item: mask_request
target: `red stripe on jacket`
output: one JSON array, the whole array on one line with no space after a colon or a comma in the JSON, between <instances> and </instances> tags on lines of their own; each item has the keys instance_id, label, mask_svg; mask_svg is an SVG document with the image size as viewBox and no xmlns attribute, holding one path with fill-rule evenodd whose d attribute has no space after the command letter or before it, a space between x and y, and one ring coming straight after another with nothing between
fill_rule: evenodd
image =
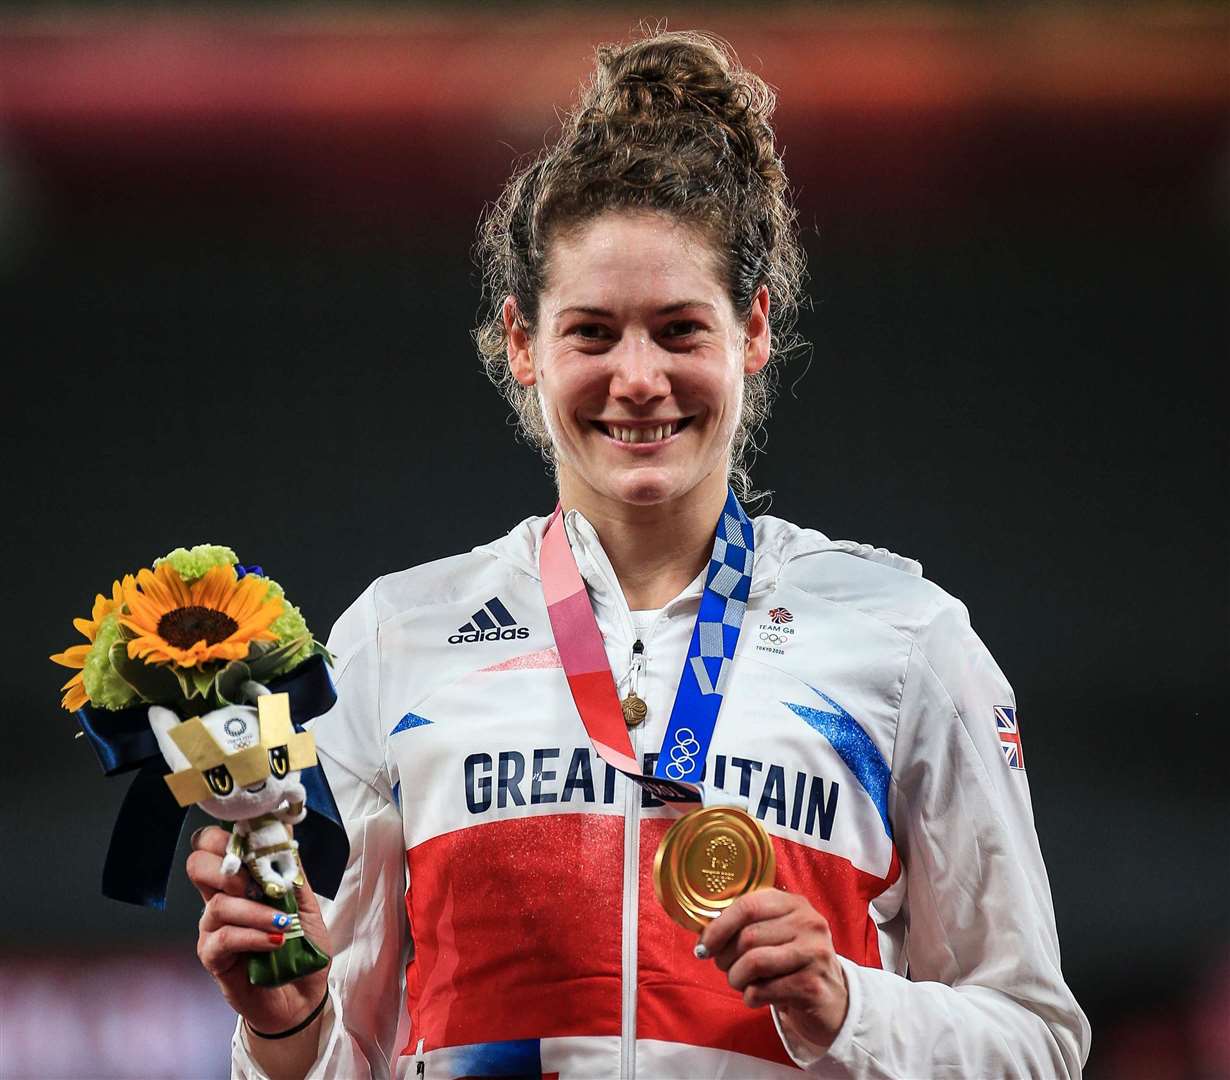
<instances>
[{"instance_id":1,"label":"red stripe on jacket","mask_svg":"<svg viewBox=\"0 0 1230 1080\"><path fill-rule=\"evenodd\" d=\"M406 974L412 1035L407 1052L422 1038L426 1049L512 1039L619 1035L621 1031L621 946L624 818L608 814L564 813L484 823L431 838L406 852L410 884L405 899L416 952ZM672 923L655 898L652 881L654 851L672 820L644 819L641 826L637 1022L637 1037L710 1047L790 1064L767 1009L749 1010L715 965L694 958L696 935ZM895 880L899 869L895 853L889 879L858 871L847 860L775 837L778 887L807 896L830 923L837 951L863 965L880 966L875 926L868 913L869 901Z\"/></svg>"}]
</instances>

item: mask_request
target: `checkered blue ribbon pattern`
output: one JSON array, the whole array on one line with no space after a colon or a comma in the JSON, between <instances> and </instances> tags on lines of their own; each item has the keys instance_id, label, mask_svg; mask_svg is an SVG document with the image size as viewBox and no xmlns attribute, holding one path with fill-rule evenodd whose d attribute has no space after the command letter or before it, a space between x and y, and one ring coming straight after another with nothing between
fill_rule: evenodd
<instances>
[{"instance_id":1,"label":"checkered blue ribbon pattern","mask_svg":"<svg viewBox=\"0 0 1230 1080\"><path fill-rule=\"evenodd\" d=\"M654 776L679 782L699 782L715 729L750 593L754 555L754 525L730 490L719 521L701 603Z\"/></svg>"}]
</instances>

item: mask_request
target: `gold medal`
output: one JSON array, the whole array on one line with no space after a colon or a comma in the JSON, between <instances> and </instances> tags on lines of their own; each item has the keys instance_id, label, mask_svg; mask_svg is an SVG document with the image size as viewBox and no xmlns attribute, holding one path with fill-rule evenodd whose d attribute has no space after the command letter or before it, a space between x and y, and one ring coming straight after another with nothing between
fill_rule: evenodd
<instances>
[{"instance_id":1,"label":"gold medal","mask_svg":"<svg viewBox=\"0 0 1230 1080\"><path fill-rule=\"evenodd\" d=\"M647 704L634 692L629 692L627 696L622 700L621 705L626 726L630 728L635 727L642 723L647 715Z\"/></svg>"},{"instance_id":2,"label":"gold medal","mask_svg":"<svg viewBox=\"0 0 1230 1080\"><path fill-rule=\"evenodd\" d=\"M659 845L654 864L654 883L656 896L672 919L689 930L699 931L739 897L753 890L772 886L775 875L775 857L772 843L763 825L744 811L732 807L714 806L690 812L673 824Z\"/></svg>"}]
</instances>

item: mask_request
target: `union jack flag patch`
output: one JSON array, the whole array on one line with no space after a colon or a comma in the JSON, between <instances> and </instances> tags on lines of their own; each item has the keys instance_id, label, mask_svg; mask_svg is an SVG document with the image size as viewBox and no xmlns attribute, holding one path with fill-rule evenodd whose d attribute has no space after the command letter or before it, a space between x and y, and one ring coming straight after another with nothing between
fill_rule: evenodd
<instances>
[{"instance_id":1,"label":"union jack flag patch","mask_svg":"<svg viewBox=\"0 0 1230 1080\"><path fill-rule=\"evenodd\" d=\"M1023 748L1016 716L1016 707L995 705L994 710L996 726L1005 760L1011 768L1024 771Z\"/></svg>"}]
</instances>

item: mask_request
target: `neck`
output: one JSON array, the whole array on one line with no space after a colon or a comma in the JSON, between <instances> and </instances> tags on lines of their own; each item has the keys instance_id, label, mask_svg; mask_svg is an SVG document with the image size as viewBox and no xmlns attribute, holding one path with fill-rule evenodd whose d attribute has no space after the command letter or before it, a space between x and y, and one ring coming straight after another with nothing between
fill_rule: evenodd
<instances>
[{"instance_id":1,"label":"neck","mask_svg":"<svg viewBox=\"0 0 1230 1080\"><path fill-rule=\"evenodd\" d=\"M631 610L651 610L661 607L681 592L708 563L712 550L716 522L725 503L727 488L724 472L718 470L684 495L667 503L636 505L608 498L575 481L561 469L560 499L563 510L578 509L596 530Z\"/></svg>"}]
</instances>

